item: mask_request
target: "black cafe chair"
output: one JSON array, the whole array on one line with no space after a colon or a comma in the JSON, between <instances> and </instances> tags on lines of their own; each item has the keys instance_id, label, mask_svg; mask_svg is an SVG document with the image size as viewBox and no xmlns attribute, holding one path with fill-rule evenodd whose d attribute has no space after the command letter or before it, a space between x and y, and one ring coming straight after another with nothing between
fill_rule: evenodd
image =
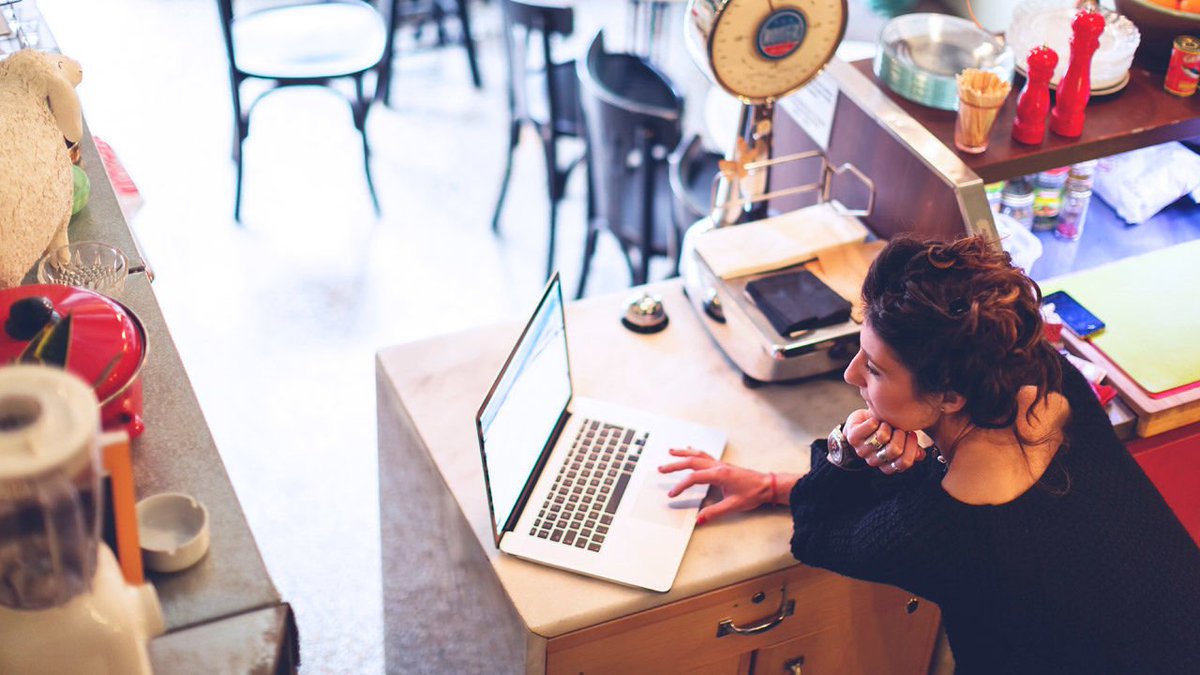
<instances>
[{"instance_id":1,"label":"black cafe chair","mask_svg":"<svg viewBox=\"0 0 1200 675\"><path fill-rule=\"evenodd\" d=\"M375 99L389 106L394 65L396 32L402 28L412 26L419 37L431 22L436 33L436 45L440 47L449 44L445 23L451 12L457 18L459 26L459 39L465 51L473 84L476 89L482 88L482 79L476 51L476 44L472 33L469 0L379 0L379 6L387 5L387 38L384 57L378 69ZM452 1L453 9L447 6Z\"/></svg>"},{"instance_id":2,"label":"black cafe chair","mask_svg":"<svg viewBox=\"0 0 1200 675\"><path fill-rule=\"evenodd\" d=\"M693 135L682 143L670 154L668 176L674 199L674 221L677 232L684 232L699 219L711 215L714 179L719 172L722 155L705 149L699 135ZM678 250L675 261L674 273L679 274Z\"/></svg>"},{"instance_id":3,"label":"black cafe chair","mask_svg":"<svg viewBox=\"0 0 1200 675\"><path fill-rule=\"evenodd\" d=\"M243 180L243 147L248 134L252 109L263 96L284 87L299 86L322 86L341 92L335 83L340 80L352 80L354 92L349 101L354 125L361 135L366 179L375 211L379 214L379 204L370 168L370 149L366 129L366 121L371 100L364 90L364 74L376 69L383 57L386 39L384 19L370 3L350 0L272 6L236 14L231 0L217 0L228 63L235 124L234 155L236 166L235 220L240 221ZM268 87L243 107L241 86L248 80L262 80Z\"/></svg>"},{"instance_id":4,"label":"black cafe chair","mask_svg":"<svg viewBox=\"0 0 1200 675\"><path fill-rule=\"evenodd\" d=\"M536 132L545 157L549 208L549 225L547 279L555 268L555 246L559 205L565 194L568 180L573 170L582 161L584 144L577 141L583 137L575 60L555 60L554 43L572 35L574 28L573 10L567 6L544 5L516 0L501 0L508 71L509 139L507 160L492 220L492 230L497 233L513 167L513 159L523 125L529 124ZM567 138L579 145L581 149L568 157L562 157Z\"/></svg>"},{"instance_id":5,"label":"black cafe chair","mask_svg":"<svg viewBox=\"0 0 1200 675\"><path fill-rule=\"evenodd\" d=\"M588 143L587 160L594 195L595 217L589 221L577 297L582 297L599 233L605 229L616 237L625 256L634 286L647 282L651 257L668 256L677 260L681 235L672 214L674 206L668 175L668 153L680 143L683 99L667 78L643 58L630 54L605 52L602 30L597 34L578 68L581 100Z\"/></svg>"}]
</instances>

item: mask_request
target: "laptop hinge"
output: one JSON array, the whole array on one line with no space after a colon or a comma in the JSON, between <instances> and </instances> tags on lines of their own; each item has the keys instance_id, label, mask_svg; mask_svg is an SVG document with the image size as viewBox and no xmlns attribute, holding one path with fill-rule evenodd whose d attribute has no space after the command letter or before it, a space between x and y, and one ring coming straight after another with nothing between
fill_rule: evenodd
<instances>
[{"instance_id":1,"label":"laptop hinge","mask_svg":"<svg viewBox=\"0 0 1200 675\"><path fill-rule=\"evenodd\" d=\"M508 519L504 524L501 533L515 530L516 524L520 517L543 469L548 461L549 457L557 442L571 415L569 409L564 409L546 443L539 454L539 458L522 489L515 505Z\"/></svg>"}]
</instances>

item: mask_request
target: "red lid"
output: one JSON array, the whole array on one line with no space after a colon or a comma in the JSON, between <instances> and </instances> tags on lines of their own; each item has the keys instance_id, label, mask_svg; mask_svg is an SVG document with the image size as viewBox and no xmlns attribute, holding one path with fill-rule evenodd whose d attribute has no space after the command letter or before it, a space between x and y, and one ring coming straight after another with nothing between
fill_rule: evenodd
<instances>
[{"instance_id":1,"label":"red lid","mask_svg":"<svg viewBox=\"0 0 1200 675\"><path fill-rule=\"evenodd\" d=\"M1027 62L1028 70L1031 72L1036 69L1052 70L1057 66L1058 60L1058 55L1053 49L1045 45L1032 48L1027 55Z\"/></svg>"},{"instance_id":2,"label":"red lid","mask_svg":"<svg viewBox=\"0 0 1200 675\"><path fill-rule=\"evenodd\" d=\"M102 403L125 388L138 374L145 355L144 333L137 318L124 306L111 299L90 290L61 285L27 285L0 290L0 364L10 363L18 357L45 323L71 317L70 341L67 347L66 369L92 384L98 398ZM12 316L14 303L25 300L25 309L38 298L45 299L45 310L35 306L33 312L18 310L16 318Z\"/></svg>"},{"instance_id":3,"label":"red lid","mask_svg":"<svg viewBox=\"0 0 1200 675\"><path fill-rule=\"evenodd\" d=\"M1098 38L1103 32L1106 25L1106 21L1101 13L1091 8L1086 8L1077 12L1072 22L1072 29L1075 35L1082 35L1087 37Z\"/></svg>"}]
</instances>

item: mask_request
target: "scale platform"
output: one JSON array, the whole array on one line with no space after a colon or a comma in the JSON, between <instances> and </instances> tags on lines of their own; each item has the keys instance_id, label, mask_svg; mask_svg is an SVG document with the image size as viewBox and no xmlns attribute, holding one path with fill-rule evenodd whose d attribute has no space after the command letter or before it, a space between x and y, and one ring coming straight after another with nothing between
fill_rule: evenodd
<instances>
[{"instance_id":1,"label":"scale platform","mask_svg":"<svg viewBox=\"0 0 1200 675\"><path fill-rule=\"evenodd\" d=\"M746 285L754 280L793 271L796 266L727 279L718 277L695 249L694 237L703 236L701 229L693 226L685 237L681 270L686 295L705 327L721 349L749 379L761 382L777 382L807 378L844 369L858 351L860 324L852 320L787 336L779 334L746 293Z\"/></svg>"}]
</instances>

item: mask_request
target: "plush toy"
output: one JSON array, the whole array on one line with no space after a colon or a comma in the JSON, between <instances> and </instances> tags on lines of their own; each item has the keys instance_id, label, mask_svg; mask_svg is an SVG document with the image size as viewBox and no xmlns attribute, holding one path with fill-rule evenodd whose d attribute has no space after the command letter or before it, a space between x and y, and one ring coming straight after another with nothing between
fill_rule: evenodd
<instances>
[{"instance_id":1,"label":"plush toy","mask_svg":"<svg viewBox=\"0 0 1200 675\"><path fill-rule=\"evenodd\" d=\"M37 260L47 251L68 244L67 231L73 204L74 180L66 142L75 143L82 138L82 119L79 101L74 88L82 79L81 66L69 57L31 50L21 50L0 61L0 174L0 289L18 285Z\"/></svg>"}]
</instances>

